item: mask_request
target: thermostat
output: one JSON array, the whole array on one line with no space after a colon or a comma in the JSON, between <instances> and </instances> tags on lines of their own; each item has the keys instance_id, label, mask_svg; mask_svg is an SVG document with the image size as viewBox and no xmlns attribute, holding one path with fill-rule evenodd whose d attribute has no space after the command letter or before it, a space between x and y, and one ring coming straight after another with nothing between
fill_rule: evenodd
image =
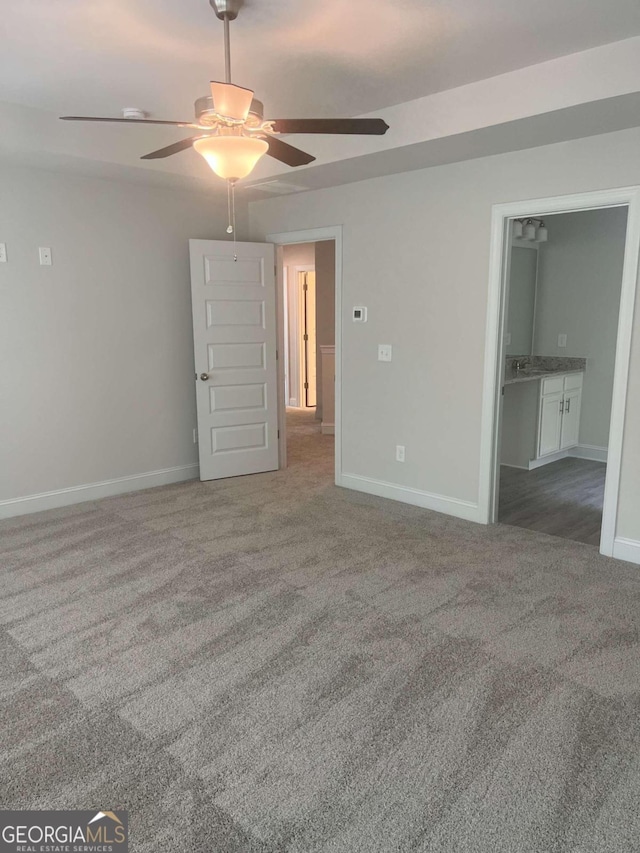
<instances>
[{"instance_id":1,"label":"thermostat","mask_svg":"<svg viewBox=\"0 0 640 853\"><path fill-rule=\"evenodd\" d=\"M353 308L353 322L367 322L367 308L362 306L358 306Z\"/></svg>"}]
</instances>

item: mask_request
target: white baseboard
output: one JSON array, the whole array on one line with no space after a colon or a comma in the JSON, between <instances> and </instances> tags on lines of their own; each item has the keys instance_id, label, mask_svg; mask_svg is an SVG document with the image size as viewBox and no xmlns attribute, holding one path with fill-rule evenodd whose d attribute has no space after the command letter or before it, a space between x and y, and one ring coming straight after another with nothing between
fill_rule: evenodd
<instances>
[{"instance_id":1,"label":"white baseboard","mask_svg":"<svg viewBox=\"0 0 640 853\"><path fill-rule=\"evenodd\" d=\"M357 475L343 473L338 484L343 487L402 502L474 522L483 523L478 504L402 486Z\"/></svg>"},{"instance_id":2,"label":"white baseboard","mask_svg":"<svg viewBox=\"0 0 640 853\"><path fill-rule=\"evenodd\" d=\"M613 554L614 558L634 563L640 565L640 541L628 539L621 537L616 537L614 541Z\"/></svg>"},{"instance_id":3,"label":"white baseboard","mask_svg":"<svg viewBox=\"0 0 640 853\"><path fill-rule=\"evenodd\" d=\"M322 423L321 428L321 434L335 435L335 426L332 422L331 424L327 423Z\"/></svg>"},{"instance_id":4,"label":"white baseboard","mask_svg":"<svg viewBox=\"0 0 640 853\"><path fill-rule=\"evenodd\" d=\"M543 457L535 459L529 461L528 470L532 470L568 457L570 452L567 450L563 450Z\"/></svg>"},{"instance_id":5,"label":"white baseboard","mask_svg":"<svg viewBox=\"0 0 640 853\"><path fill-rule=\"evenodd\" d=\"M608 459L608 449L609 448L583 444L582 444L570 449L569 454L571 457L580 458L588 460L602 462L606 463Z\"/></svg>"},{"instance_id":6,"label":"white baseboard","mask_svg":"<svg viewBox=\"0 0 640 853\"><path fill-rule=\"evenodd\" d=\"M180 466L83 485L12 499L0 501L0 518L8 518L93 500L148 488L170 484L197 478L199 473L198 463L185 466Z\"/></svg>"}]
</instances>

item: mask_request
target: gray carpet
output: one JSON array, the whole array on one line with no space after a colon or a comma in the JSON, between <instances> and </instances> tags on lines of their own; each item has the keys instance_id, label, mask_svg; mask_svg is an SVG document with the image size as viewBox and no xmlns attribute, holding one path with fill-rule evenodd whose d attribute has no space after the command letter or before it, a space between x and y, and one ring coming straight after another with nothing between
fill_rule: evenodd
<instances>
[{"instance_id":1,"label":"gray carpet","mask_svg":"<svg viewBox=\"0 0 640 853\"><path fill-rule=\"evenodd\" d=\"M205 484L191 482L25 517L0 524L0 806L7 808L128 808L134 853L422 851L626 853L640 848L640 569L603 558L590 546L504 525L488 528L336 488L331 484L332 444L304 414L292 432L289 470Z\"/></svg>"}]
</instances>

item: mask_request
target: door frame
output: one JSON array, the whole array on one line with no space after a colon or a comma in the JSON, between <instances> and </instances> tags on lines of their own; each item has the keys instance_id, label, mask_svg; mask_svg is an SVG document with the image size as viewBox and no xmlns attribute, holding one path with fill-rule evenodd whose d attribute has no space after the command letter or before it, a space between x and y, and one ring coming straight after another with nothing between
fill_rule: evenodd
<instances>
[{"instance_id":1,"label":"door frame","mask_svg":"<svg viewBox=\"0 0 640 853\"><path fill-rule=\"evenodd\" d=\"M505 307L508 290L508 254L511 247L510 232L512 220L516 218L543 218L550 215L624 206L628 208L615 362L613 392L600 550L603 555L614 556L622 451L635 301L636 297L640 248L640 186L626 187L498 204L492 207L486 342L484 367L479 496L480 519L485 523L495 523L497 519L500 459L499 444L505 362L504 336L506 319Z\"/></svg>"},{"instance_id":2,"label":"door frame","mask_svg":"<svg viewBox=\"0 0 640 853\"><path fill-rule=\"evenodd\" d=\"M266 236L266 241L276 245L277 334L278 348L282 352L284 345L284 297L282 275L282 247L286 245L333 240L335 244L335 483L339 486L342 473L342 434L341 430L342 396L342 258L343 246L342 225L336 225L296 231L275 233ZM285 468L287 463L286 446L286 405L284 389L284 359L278 359L278 399L280 468Z\"/></svg>"}]
</instances>

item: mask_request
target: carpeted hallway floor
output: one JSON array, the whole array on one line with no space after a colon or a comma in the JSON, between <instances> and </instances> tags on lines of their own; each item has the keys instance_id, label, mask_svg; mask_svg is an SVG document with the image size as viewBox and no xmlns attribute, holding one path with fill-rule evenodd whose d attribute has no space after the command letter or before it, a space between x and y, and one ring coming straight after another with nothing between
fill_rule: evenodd
<instances>
[{"instance_id":1,"label":"carpeted hallway floor","mask_svg":"<svg viewBox=\"0 0 640 853\"><path fill-rule=\"evenodd\" d=\"M640 848L640 569L601 558L594 547L508 526L483 527L332 486L332 442L302 417L291 433L288 471L209 483L188 482L0 523L0 808L128 808L134 853L329 853L419 851L434 853L626 853Z\"/></svg>"}]
</instances>

